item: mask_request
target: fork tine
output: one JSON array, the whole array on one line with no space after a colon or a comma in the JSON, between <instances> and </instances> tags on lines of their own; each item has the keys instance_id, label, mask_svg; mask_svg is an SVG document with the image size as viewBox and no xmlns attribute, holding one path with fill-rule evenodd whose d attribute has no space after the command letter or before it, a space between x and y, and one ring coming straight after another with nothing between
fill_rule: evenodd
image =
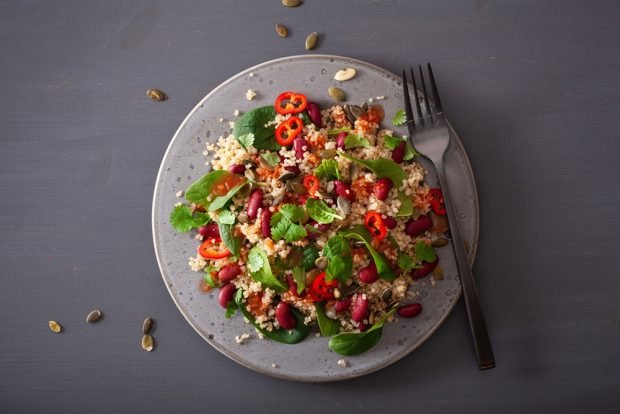
<instances>
[{"instance_id":1,"label":"fork tine","mask_svg":"<svg viewBox=\"0 0 620 414\"><path fill-rule=\"evenodd\" d=\"M428 124L431 125L434 123L433 120L432 111L429 103L427 91L421 66L420 64L419 66L419 70L422 86L424 97L424 101L426 112L428 116Z\"/></svg>"},{"instance_id":2,"label":"fork tine","mask_svg":"<svg viewBox=\"0 0 620 414\"><path fill-rule=\"evenodd\" d=\"M428 61L427 63L427 67L430 79L433 96L435 105L435 110L437 115L442 115L443 111L437 87L431 66L431 65Z\"/></svg>"},{"instance_id":3,"label":"fork tine","mask_svg":"<svg viewBox=\"0 0 620 414\"><path fill-rule=\"evenodd\" d=\"M410 71L412 79L412 82L414 90L414 96L416 109L419 121L422 126L424 125L424 119L422 114L420 105L419 101L417 85L416 85L414 73L412 67L410 67Z\"/></svg>"},{"instance_id":4,"label":"fork tine","mask_svg":"<svg viewBox=\"0 0 620 414\"><path fill-rule=\"evenodd\" d=\"M403 67L402 74L403 88L403 92L405 103L405 109L408 123L415 126L415 122L414 118L410 99L408 83L405 70Z\"/></svg>"}]
</instances>

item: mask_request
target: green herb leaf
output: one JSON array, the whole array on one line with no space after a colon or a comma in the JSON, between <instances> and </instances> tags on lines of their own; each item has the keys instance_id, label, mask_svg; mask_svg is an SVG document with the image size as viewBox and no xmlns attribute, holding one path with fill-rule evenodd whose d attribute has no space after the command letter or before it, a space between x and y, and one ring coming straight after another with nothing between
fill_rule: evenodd
<instances>
[{"instance_id":1,"label":"green herb leaf","mask_svg":"<svg viewBox=\"0 0 620 414\"><path fill-rule=\"evenodd\" d=\"M344 218L337 214L335 209L329 207L324 201L317 199L312 198L308 198L306 202L306 209L311 218L312 218L319 223L323 224L327 224L331 223L336 219L342 220Z\"/></svg>"},{"instance_id":2,"label":"green herb leaf","mask_svg":"<svg viewBox=\"0 0 620 414\"><path fill-rule=\"evenodd\" d=\"M341 325L339 320L331 319L326 315L323 302L316 302L315 306L319 328L322 336L329 337L338 334Z\"/></svg>"},{"instance_id":3,"label":"green herb leaf","mask_svg":"<svg viewBox=\"0 0 620 414\"><path fill-rule=\"evenodd\" d=\"M241 249L242 243L242 239L234 236L234 225L218 223L218 227L221 238L225 245L235 257L239 257Z\"/></svg>"},{"instance_id":4,"label":"green herb leaf","mask_svg":"<svg viewBox=\"0 0 620 414\"><path fill-rule=\"evenodd\" d=\"M318 250L315 244L309 244L303 251L303 255L302 266L303 270L308 271L315 267L315 260L319 257Z\"/></svg>"},{"instance_id":5,"label":"green herb leaf","mask_svg":"<svg viewBox=\"0 0 620 414\"><path fill-rule=\"evenodd\" d=\"M280 213L290 220L295 222L299 222L303 218L304 214L303 208L293 204L283 204L280 208Z\"/></svg>"},{"instance_id":6,"label":"green herb leaf","mask_svg":"<svg viewBox=\"0 0 620 414\"><path fill-rule=\"evenodd\" d=\"M247 265L253 280L260 282L263 286L268 287L277 291L284 291L286 288L281 281L276 278L273 274L270 266L268 257L265 251L261 247L255 246L249 251Z\"/></svg>"},{"instance_id":7,"label":"green herb leaf","mask_svg":"<svg viewBox=\"0 0 620 414\"><path fill-rule=\"evenodd\" d=\"M197 211L192 214L190 207L186 205L177 205L172 211L169 219L171 224L177 232L185 232L206 224L211 220L207 214Z\"/></svg>"},{"instance_id":8,"label":"green herb leaf","mask_svg":"<svg viewBox=\"0 0 620 414\"><path fill-rule=\"evenodd\" d=\"M211 275L212 270L213 272L213 268L212 266L208 266L205 270L204 280L206 284L212 288L216 288L218 286L213 279Z\"/></svg>"},{"instance_id":9,"label":"green herb leaf","mask_svg":"<svg viewBox=\"0 0 620 414\"><path fill-rule=\"evenodd\" d=\"M403 252L399 252L397 260L397 264L400 269L404 271L410 270L417 267L417 266L414 260L409 256Z\"/></svg>"},{"instance_id":10,"label":"green herb leaf","mask_svg":"<svg viewBox=\"0 0 620 414\"><path fill-rule=\"evenodd\" d=\"M404 137L385 135L383 137L385 147L390 150L394 150L401 142L406 141L406 145L404 157L404 160L410 160L417 156L421 155L414 149L409 140Z\"/></svg>"},{"instance_id":11,"label":"green herb leaf","mask_svg":"<svg viewBox=\"0 0 620 414\"><path fill-rule=\"evenodd\" d=\"M218 196L213 199L209 205L208 210L210 212L215 211L225 206L234 196L236 194L242 189L251 183L247 180L242 183L230 189L226 194L222 196Z\"/></svg>"},{"instance_id":12,"label":"green herb leaf","mask_svg":"<svg viewBox=\"0 0 620 414\"><path fill-rule=\"evenodd\" d=\"M357 225L352 228L340 231L339 233L342 237L349 238L354 238L363 242L371 255L376 266L379 277L383 278L385 280L392 281L398 277L391 268L388 260L382 254L378 252L372 247L371 242L372 237L367 229L361 225Z\"/></svg>"},{"instance_id":13,"label":"green herb leaf","mask_svg":"<svg viewBox=\"0 0 620 414\"><path fill-rule=\"evenodd\" d=\"M419 262L423 261L430 262L434 262L437 258L435 251L432 246L427 244L423 242L417 242L415 248L415 254L416 258Z\"/></svg>"},{"instance_id":14,"label":"green herb leaf","mask_svg":"<svg viewBox=\"0 0 620 414\"><path fill-rule=\"evenodd\" d=\"M303 269L300 267L295 267L293 270L292 275L294 280L295 280L297 287L297 294L301 294L305 288L305 277Z\"/></svg>"},{"instance_id":15,"label":"green herb leaf","mask_svg":"<svg viewBox=\"0 0 620 414\"><path fill-rule=\"evenodd\" d=\"M396 163L394 161L386 159L366 160L359 159L350 156L345 153L339 154L350 160L359 164L372 171L379 178L388 177L396 188L400 187L403 181L406 177L404 170Z\"/></svg>"},{"instance_id":16,"label":"green herb leaf","mask_svg":"<svg viewBox=\"0 0 620 414\"><path fill-rule=\"evenodd\" d=\"M252 132L245 134L238 137L237 138L238 141L241 145L246 151L253 145L255 138L254 134Z\"/></svg>"},{"instance_id":17,"label":"green herb leaf","mask_svg":"<svg viewBox=\"0 0 620 414\"><path fill-rule=\"evenodd\" d=\"M347 280L352 275L353 259L352 254L348 243L345 238L336 235L328 240L323 249L323 256L328 259L328 265L326 269L326 280L329 281L337 279L343 282Z\"/></svg>"},{"instance_id":18,"label":"green herb leaf","mask_svg":"<svg viewBox=\"0 0 620 414\"><path fill-rule=\"evenodd\" d=\"M238 305L233 301L229 301L226 308L225 318L230 319L236 312L238 308Z\"/></svg>"},{"instance_id":19,"label":"green herb leaf","mask_svg":"<svg viewBox=\"0 0 620 414\"><path fill-rule=\"evenodd\" d=\"M270 222L271 228L271 236L273 240L278 241L284 239L288 244L298 240L302 239L308 235L304 227L294 222L299 222L304 214L303 209L298 206L291 204L285 204L281 206L279 211L273 215Z\"/></svg>"},{"instance_id":20,"label":"green herb leaf","mask_svg":"<svg viewBox=\"0 0 620 414\"><path fill-rule=\"evenodd\" d=\"M358 135L349 133L345 138L345 149L350 149L358 147L370 147L370 142L365 138Z\"/></svg>"},{"instance_id":21,"label":"green herb leaf","mask_svg":"<svg viewBox=\"0 0 620 414\"><path fill-rule=\"evenodd\" d=\"M255 320L252 314L248 311L244 302L243 289L238 289L234 297L234 300L244 317L260 332L266 337L279 342L287 344L295 344L304 340L310 332L310 326L304 324L304 320L305 316L295 309L291 309L294 317L297 323L295 328L291 330L286 330L281 328L268 331L260 327L260 326Z\"/></svg>"},{"instance_id":22,"label":"green herb leaf","mask_svg":"<svg viewBox=\"0 0 620 414\"><path fill-rule=\"evenodd\" d=\"M316 170L315 170L314 174L317 178L322 179L328 179L331 177L335 179L340 179L340 174L338 168L338 164L336 160L332 159L324 159Z\"/></svg>"},{"instance_id":23,"label":"green herb leaf","mask_svg":"<svg viewBox=\"0 0 620 414\"><path fill-rule=\"evenodd\" d=\"M398 212L396 213L396 217L407 217L413 215L414 211L413 201L411 196L407 196L404 191L398 191L398 199L401 203Z\"/></svg>"},{"instance_id":24,"label":"green herb leaf","mask_svg":"<svg viewBox=\"0 0 620 414\"><path fill-rule=\"evenodd\" d=\"M275 167L280 164L280 158L278 154L279 153L271 152L266 152L268 153L261 154L261 158L267 162L271 167Z\"/></svg>"},{"instance_id":25,"label":"green herb leaf","mask_svg":"<svg viewBox=\"0 0 620 414\"><path fill-rule=\"evenodd\" d=\"M253 146L258 149L271 150L276 150L280 148L275 139L275 125L265 126L266 124L275 120L276 114L273 105L256 108L242 115L235 123L232 133L237 139L245 135L252 133L254 136Z\"/></svg>"},{"instance_id":26,"label":"green herb leaf","mask_svg":"<svg viewBox=\"0 0 620 414\"><path fill-rule=\"evenodd\" d=\"M406 115L406 113L404 109L401 109L397 110L393 118L392 119L392 125L397 126L405 124L407 120Z\"/></svg>"},{"instance_id":27,"label":"green herb leaf","mask_svg":"<svg viewBox=\"0 0 620 414\"><path fill-rule=\"evenodd\" d=\"M328 135L337 135L342 132L347 132L351 131L351 128L349 127L342 127L344 128L340 128L332 129L327 131Z\"/></svg>"},{"instance_id":28,"label":"green herb leaf","mask_svg":"<svg viewBox=\"0 0 620 414\"><path fill-rule=\"evenodd\" d=\"M380 341L382 334L382 329L383 325L389 316L394 313L396 309L392 309L387 313L367 331L359 333L340 333L332 337L329 342L329 348L336 353L347 356L358 355L367 351L376 345Z\"/></svg>"},{"instance_id":29,"label":"green herb leaf","mask_svg":"<svg viewBox=\"0 0 620 414\"><path fill-rule=\"evenodd\" d=\"M216 221L220 224L228 224L230 225L235 223L236 218L233 213L229 210L223 210L218 213Z\"/></svg>"},{"instance_id":30,"label":"green herb leaf","mask_svg":"<svg viewBox=\"0 0 620 414\"><path fill-rule=\"evenodd\" d=\"M224 170L216 170L206 174L195 182L186 190L185 197L187 200L195 203L207 208L211 202L208 198L211 194L212 187L220 180L227 176L233 174Z\"/></svg>"}]
</instances>

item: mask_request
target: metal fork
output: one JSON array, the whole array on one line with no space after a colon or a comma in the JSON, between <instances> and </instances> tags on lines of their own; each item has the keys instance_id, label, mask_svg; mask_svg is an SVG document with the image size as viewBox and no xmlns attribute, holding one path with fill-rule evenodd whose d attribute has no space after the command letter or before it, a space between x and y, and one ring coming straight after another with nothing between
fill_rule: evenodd
<instances>
[{"instance_id":1,"label":"metal fork","mask_svg":"<svg viewBox=\"0 0 620 414\"><path fill-rule=\"evenodd\" d=\"M403 88L409 134L411 143L419 153L430 160L436 168L443 194L462 288L479 368L483 370L495 367L493 352L481 309L477 291L469 264L454 205L452 201L444 168L444 155L450 143L450 135L430 63L427 63L428 71L434 102L434 107L430 106L423 71L419 65L419 73L423 95L424 105L424 115L421 107L413 68L410 67L417 117L414 117L413 109L411 104L406 72L403 68Z\"/></svg>"}]
</instances>

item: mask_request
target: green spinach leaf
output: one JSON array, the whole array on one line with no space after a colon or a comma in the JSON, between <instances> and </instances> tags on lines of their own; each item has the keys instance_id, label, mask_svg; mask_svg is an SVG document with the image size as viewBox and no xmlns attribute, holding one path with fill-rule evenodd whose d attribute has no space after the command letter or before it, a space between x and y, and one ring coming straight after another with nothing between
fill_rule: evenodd
<instances>
[{"instance_id":1,"label":"green spinach leaf","mask_svg":"<svg viewBox=\"0 0 620 414\"><path fill-rule=\"evenodd\" d=\"M308 198L306 202L306 209L310 217L314 219L317 223L326 224L332 223L336 219L342 220L344 218L337 214L335 209L331 208L323 201L318 199L312 198Z\"/></svg>"},{"instance_id":2,"label":"green spinach leaf","mask_svg":"<svg viewBox=\"0 0 620 414\"><path fill-rule=\"evenodd\" d=\"M340 155L367 168L380 178L386 177L390 179L395 187L399 188L406 177L404 170L396 163L394 161L386 159L364 160L349 156L345 152Z\"/></svg>"},{"instance_id":3,"label":"green spinach leaf","mask_svg":"<svg viewBox=\"0 0 620 414\"><path fill-rule=\"evenodd\" d=\"M208 173L196 181L186 190L185 197L187 200L195 203L207 208L211 202L207 199L211 196L211 191L213 187L218 181L231 174L230 172L223 170L216 170Z\"/></svg>"},{"instance_id":4,"label":"green spinach leaf","mask_svg":"<svg viewBox=\"0 0 620 414\"><path fill-rule=\"evenodd\" d=\"M329 179L330 177L336 179L340 179L340 174L338 168L338 164L336 160L332 159L324 159L316 170L315 170L314 174L317 178L322 179Z\"/></svg>"},{"instance_id":5,"label":"green spinach leaf","mask_svg":"<svg viewBox=\"0 0 620 414\"><path fill-rule=\"evenodd\" d=\"M338 334L341 325L339 320L331 319L326 315L323 302L316 302L315 306L319 328L322 336L329 337Z\"/></svg>"},{"instance_id":6,"label":"green spinach leaf","mask_svg":"<svg viewBox=\"0 0 620 414\"><path fill-rule=\"evenodd\" d=\"M335 236L328 240L323 249L323 256L328 259L328 265L326 269L326 280L329 281L336 279L344 282L352 275L353 259L349 244L345 238L340 236Z\"/></svg>"},{"instance_id":7,"label":"green spinach leaf","mask_svg":"<svg viewBox=\"0 0 620 414\"><path fill-rule=\"evenodd\" d=\"M280 158L277 152L266 152L268 153L261 154L261 158L265 160L271 167L275 167L280 164Z\"/></svg>"},{"instance_id":8,"label":"green spinach leaf","mask_svg":"<svg viewBox=\"0 0 620 414\"><path fill-rule=\"evenodd\" d=\"M370 147L370 143L367 139L356 134L349 133L345 138L345 149L350 149L358 147Z\"/></svg>"},{"instance_id":9,"label":"green spinach leaf","mask_svg":"<svg viewBox=\"0 0 620 414\"><path fill-rule=\"evenodd\" d=\"M340 333L332 337L329 342L329 348L336 353L347 356L358 355L367 351L376 345L381 338L383 325L389 316L394 313L396 309L392 309L387 313L367 331L359 333L352 333L348 332L344 333Z\"/></svg>"},{"instance_id":10,"label":"green spinach leaf","mask_svg":"<svg viewBox=\"0 0 620 414\"><path fill-rule=\"evenodd\" d=\"M398 254L397 260L397 264L400 269L404 271L410 270L415 268L418 267L413 259L402 251L401 250Z\"/></svg>"},{"instance_id":11,"label":"green spinach leaf","mask_svg":"<svg viewBox=\"0 0 620 414\"><path fill-rule=\"evenodd\" d=\"M363 225L358 225L348 229L343 230L338 233L343 237L348 238L354 238L363 242L371 255L376 266L379 277L383 278L384 280L391 281L395 280L397 276L390 266L390 264L386 258L372 247L371 242L372 237L367 229Z\"/></svg>"},{"instance_id":12,"label":"green spinach leaf","mask_svg":"<svg viewBox=\"0 0 620 414\"><path fill-rule=\"evenodd\" d=\"M315 260L319 257L318 250L315 244L310 244L303 250L303 254L302 267L304 271L308 271L314 267L315 267Z\"/></svg>"},{"instance_id":13,"label":"green spinach leaf","mask_svg":"<svg viewBox=\"0 0 620 414\"><path fill-rule=\"evenodd\" d=\"M242 244L242 240L240 237L236 237L234 233L235 216L228 210L223 210L218 214L217 221L220 236L225 245L231 252L235 257L239 257Z\"/></svg>"},{"instance_id":14,"label":"green spinach leaf","mask_svg":"<svg viewBox=\"0 0 620 414\"><path fill-rule=\"evenodd\" d=\"M190 230L207 224L210 220L209 216L205 213L196 211L192 214L190 207L182 204L176 206L171 213L169 220L171 224L177 232L186 232Z\"/></svg>"},{"instance_id":15,"label":"green spinach leaf","mask_svg":"<svg viewBox=\"0 0 620 414\"><path fill-rule=\"evenodd\" d=\"M250 182L246 180L242 183L230 189L225 195L221 196L217 196L213 199L209 205L208 210L210 212L215 211L225 206L234 196L236 194L250 183Z\"/></svg>"},{"instance_id":16,"label":"green spinach leaf","mask_svg":"<svg viewBox=\"0 0 620 414\"><path fill-rule=\"evenodd\" d=\"M268 257L265 251L258 246L255 246L249 251L247 265L253 280L259 282L264 286L280 292L286 290L286 288L282 282L277 278L276 278L272 272Z\"/></svg>"},{"instance_id":17,"label":"green spinach leaf","mask_svg":"<svg viewBox=\"0 0 620 414\"><path fill-rule=\"evenodd\" d=\"M301 294L305 288L305 277L303 269L300 267L295 267L293 270L292 274L293 278L296 283L297 287L297 294Z\"/></svg>"},{"instance_id":18,"label":"green spinach leaf","mask_svg":"<svg viewBox=\"0 0 620 414\"><path fill-rule=\"evenodd\" d=\"M238 306L235 301L231 301L227 304L225 316L228 320L229 319L235 314L238 309Z\"/></svg>"},{"instance_id":19,"label":"green spinach leaf","mask_svg":"<svg viewBox=\"0 0 620 414\"><path fill-rule=\"evenodd\" d=\"M407 217L413 215L414 209L413 201L411 196L407 196L404 191L399 191L397 197L401 204L397 213L396 212L396 217Z\"/></svg>"},{"instance_id":20,"label":"green spinach leaf","mask_svg":"<svg viewBox=\"0 0 620 414\"><path fill-rule=\"evenodd\" d=\"M274 107L271 105L257 108L256 108L242 115L235 123L232 133L237 139L242 136L252 133L254 136L253 146L258 149L271 150L276 150L280 148L275 139L275 126L273 125L266 127L267 123L274 121L276 114Z\"/></svg>"}]
</instances>

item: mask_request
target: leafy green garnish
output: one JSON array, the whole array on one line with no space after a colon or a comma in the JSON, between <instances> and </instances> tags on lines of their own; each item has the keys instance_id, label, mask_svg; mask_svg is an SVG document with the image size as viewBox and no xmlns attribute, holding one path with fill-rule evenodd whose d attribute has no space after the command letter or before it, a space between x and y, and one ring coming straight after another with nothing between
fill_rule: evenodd
<instances>
[{"instance_id":1,"label":"leafy green garnish","mask_svg":"<svg viewBox=\"0 0 620 414\"><path fill-rule=\"evenodd\" d=\"M336 135L342 132L347 132L351 131L351 128L349 127L342 127L344 128L340 128L332 129L327 131L328 135Z\"/></svg>"},{"instance_id":2,"label":"leafy green garnish","mask_svg":"<svg viewBox=\"0 0 620 414\"><path fill-rule=\"evenodd\" d=\"M236 218L232 212L228 210L223 210L218 214L216 222L217 222L220 236L225 245L235 257L239 257L242 243L242 239L234 235L234 226Z\"/></svg>"},{"instance_id":3,"label":"leafy green garnish","mask_svg":"<svg viewBox=\"0 0 620 414\"><path fill-rule=\"evenodd\" d=\"M293 278L296 283L297 287L297 294L301 294L305 288L305 277L303 269L300 267L295 267L293 270L292 274Z\"/></svg>"},{"instance_id":4,"label":"leafy green garnish","mask_svg":"<svg viewBox=\"0 0 620 414\"><path fill-rule=\"evenodd\" d=\"M177 232L186 232L194 228L207 224L210 220L209 216L205 213L196 211L192 214L190 207L182 204L176 206L171 213L169 219L171 224Z\"/></svg>"},{"instance_id":5,"label":"leafy green garnish","mask_svg":"<svg viewBox=\"0 0 620 414\"><path fill-rule=\"evenodd\" d=\"M253 145L255 138L254 134L250 132L244 135L237 137L237 139L241 146L247 151Z\"/></svg>"},{"instance_id":6,"label":"leafy green garnish","mask_svg":"<svg viewBox=\"0 0 620 414\"><path fill-rule=\"evenodd\" d=\"M208 198L211 196L212 187L221 179L232 174L230 172L223 170L216 170L206 174L202 177L190 185L190 187L186 190L185 197L187 200L203 206L204 207L208 207L211 202Z\"/></svg>"},{"instance_id":7,"label":"leafy green garnish","mask_svg":"<svg viewBox=\"0 0 620 414\"><path fill-rule=\"evenodd\" d=\"M302 266L303 270L307 271L311 269L315 266L315 260L319 257L318 250L315 244L309 244L303 251L303 255Z\"/></svg>"},{"instance_id":8,"label":"leafy green garnish","mask_svg":"<svg viewBox=\"0 0 620 414\"><path fill-rule=\"evenodd\" d=\"M345 149L350 149L358 147L370 147L370 143L367 139L356 134L349 133L345 138Z\"/></svg>"},{"instance_id":9,"label":"leafy green garnish","mask_svg":"<svg viewBox=\"0 0 620 414\"><path fill-rule=\"evenodd\" d=\"M403 181L406 177L404 170L396 163L394 161L386 159L364 160L349 156L345 153L341 153L342 156L372 171L379 178L388 177L396 188L400 187Z\"/></svg>"},{"instance_id":10,"label":"leafy green garnish","mask_svg":"<svg viewBox=\"0 0 620 414\"><path fill-rule=\"evenodd\" d=\"M317 320L322 337L323 336L329 337L339 333L340 325L341 325L339 320L331 319L326 315L323 302L316 302L315 307L317 316Z\"/></svg>"},{"instance_id":11,"label":"leafy green garnish","mask_svg":"<svg viewBox=\"0 0 620 414\"><path fill-rule=\"evenodd\" d=\"M393 309L388 312L377 322L373 324L371 328L364 332L358 333L349 333L351 332L340 333L332 337L329 342L329 348L336 353L347 356L358 355L369 350L377 344L381 338L383 325L389 316L394 313L396 309Z\"/></svg>"},{"instance_id":12,"label":"leafy green garnish","mask_svg":"<svg viewBox=\"0 0 620 414\"><path fill-rule=\"evenodd\" d=\"M323 224L327 224L331 223L336 219L342 220L344 218L337 214L335 209L329 207L324 201L317 199L312 198L308 198L306 202L306 209L310 217L319 223Z\"/></svg>"},{"instance_id":13,"label":"leafy green garnish","mask_svg":"<svg viewBox=\"0 0 620 414\"><path fill-rule=\"evenodd\" d=\"M268 153L261 154L261 158L267 162L271 167L276 167L280 162L280 158L278 154L274 152L266 152Z\"/></svg>"},{"instance_id":14,"label":"leafy green garnish","mask_svg":"<svg viewBox=\"0 0 620 414\"><path fill-rule=\"evenodd\" d=\"M410 270L417 267L417 266L414 260L409 256L403 252L398 252L397 264L400 269L404 271Z\"/></svg>"},{"instance_id":15,"label":"leafy green garnish","mask_svg":"<svg viewBox=\"0 0 620 414\"><path fill-rule=\"evenodd\" d=\"M404 137L385 135L383 137L385 147L390 150L394 150L401 142L406 142L405 153L403 159L407 161L412 159L420 154L414 149L409 140Z\"/></svg>"},{"instance_id":16,"label":"leafy green garnish","mask_svg":"<svg viewBox=\"0 0 620 414\"><path fill-rule=\"evenodd\" d=\"M434 262L437 258L435 251L432 246L423 242L417 242L415 248L415 255L418 262L424 261L430 263Z\"/></svg>"},{"instance_id":17,"label":"leafy green garnish","mask_svg":"<svg viewBox=\"0 0 620 414\"><path fill-rule=\"evenodd\" d=\"M276 278L272 272L268 257L265 251L258 246L254 246L249 252L248 256L247 265L253 280L259 282L266 287L268 287L277 291L283 291L287 289L280 280Z\"/></svg>"},{"instance_id":18,"label":"leafy green garnish","mask_svg":"<svg viewBox=\"0 0 620 414\"><path fill-rule=\"evenodd\" d=\"M208 210L210 212L215 211L225 206L234 196L236 194L242 189L251 183L244 178L245 181L237 185L229 190L226 194L221 196L217 196L213 199L209 205Z\"/></svg>"},{"instance_id":19,"label":"leafy green garnish","mask_svg":"<svg viewBox=\"0 0 620 414\"><path fill-rule=\"evenodd\" d=\"M326 269L326 280L329 281L336 279L344 282L352 275L353 257L347 240L343 237L339 236L335 236L328 240L323 249L323 256L328 259L328 265Z\"/></svg>"},{"instance_id":20,"label":"leafy green garnish","mask_svg":"<svg viewBox=\"0 0 620 414\"><path fill-rule=\"evenodd\" d=\"M304 214L303 209L293 204L285 204L281 206L279 211L273 215L270 222L271 228L271 235L273 240L278 241L282 239L289 243L302 239L308 234L302 225L297 224L302 218Z\"/></svg>"},{"instance_id":21,"label":"leafy green garnish","mask_svg":"<svg viewBox=\"0 0 620 414\"><path fill-rule=\"evenodd\" d=\"M335 179L340 179L340 174L338 168L338 164L336 160L332 159L323 159L321 163L317 168L314 173L315 176L320 179L328 179L331 177Z\"/></svg>"},{"instance_id":22,"label":"leafy green garnish","mask_svg":"<svg viewBox=\"0 0 620 414\"><path fill-rule=\"evenodd\" d=\"M216 222L220 224L227 224L231 225L234 224L236 219L233 213L229 210L222 210L217 216Z\"/></svg>"},{"instance_id":23,"label":"leafy green garnish","mask_svg":"<svg viewBox=\"0 0 620 414\"><path fill-rule=\"evenodd\" d=\"M260 327L260 326L255 320L252 314L247 309L244 302L243 289L238 289L234 297L234 301L245 318L264 336L276 341L287 344L295 344L304 340L310 332L310 326L304 324L304 320L305 316L295 309L291 309L291 310L296 321L296 327L291 330L287 330L280 328L269 331Z\"/></svg>"},{"instance_id":24,"label":"leafy green garnish","mask_svg":"<svg viewBox=\"0 0 620 414\"><path fill-rule=\"evenodd\" d=\"M371 255L376 266L379 277L383 278L385 280L392 281L398 277L391 268L387 259L373 248L371 244L371 236L368 230L363 225L358 225L348 229L343 230L338 233L343 237L348 238L354 238L363 242Z\"/></svg>"},{"instance_id":25,"label":"leafy green garnish","mask_svg":"<svg viewBox=\"0 0 620 414\"><path fill-rule=\"evenodd\" d=\"M275 133L275 125L265 126L266 124L275 120L276 114L273 104L268 106L259 107L243 114L235 123L232 133L237 139L243 136L251 133L254 135L253 146L258 149L275 150L280 147L274 139Z\"/></svg>"},{"instance_id":26,"label":"leafy green garnish","mask_svg":"<svg viewBox=\"0 0 620 414\"><path fill-rule=\"evenodd\" d=\"M393 118L392 119L392 125L397 126L405 124L407 120L406 115L406 113L404 109L401 109L397 110Z\"/></svg>"},{"instance_id":27,"label":"leafy green garnish","mask_svg":"<svg viewBox=\"0 0 620 414\"><path fill-rule=\"evenodd\" d=\"M226 308L225 318L230 319L236 312L238 308L238 305L233 301L229 301Z\"/></svg>"},{"instance_id":28,"label":"leafy green garnish","mask_svg":"<svg viewBox=\"0 0 620 414\"><path fill-rule=\"evenodd\" d=\"M212 288L216 288L218 286L217 285L213 279L212 275L211 277L211 272L213 271L213 267L212 266L208 266L205 270L204 280L206 284Z\"/></svg>"},{"instance_id":29,"label":"leafy green garnish","mask_svg":"<svg viewBox=\"0 0 620 414\"><path fill-rule=\"evenodd\" d=\"M397 217L405 217L413 215L414 211L413 201L411 196L407 196L404 191L398 191L398 199L401 203L398 211L396 214Z\"/></svg>"}]
</instances>

